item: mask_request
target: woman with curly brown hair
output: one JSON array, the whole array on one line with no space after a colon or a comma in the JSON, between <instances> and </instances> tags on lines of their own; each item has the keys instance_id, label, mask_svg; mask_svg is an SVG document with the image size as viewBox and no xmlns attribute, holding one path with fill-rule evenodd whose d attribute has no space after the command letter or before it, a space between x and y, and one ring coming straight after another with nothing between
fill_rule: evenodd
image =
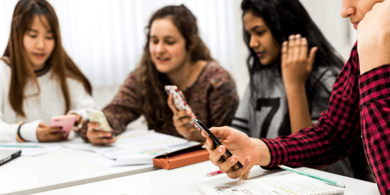
<instances>
[{"instance_id":1,"label":"woman with curly brown hair","mask_svg":"<svg viewBox=\"0 0 390 195\"><path fill-rule=\"evenodd\" d=\"M97 123L88 123L88 129L81 130L81 135L85 140L95 144L109 144L115 142L112 134L118 135L124 131L126 126L140 116L144 114L149 128L159 132L185 138L189 140L204 141L199 130L190 124L193 114L208 126L230 125L238 105L238 97L234 81L227 71L220 66L212 58L209 50L200 38L195 16L183 5L178 6L167 6L157 11L151 18L147 27L146 43L140 64L127 78L112 102L102 110L112 128L112 133L94 131L94 128L99 128ZM172 104L172 97L168 97L164 89L165 85L176 85L182 93L191 109L182 111L178 111Z\"/></svg>"}]
</instances>

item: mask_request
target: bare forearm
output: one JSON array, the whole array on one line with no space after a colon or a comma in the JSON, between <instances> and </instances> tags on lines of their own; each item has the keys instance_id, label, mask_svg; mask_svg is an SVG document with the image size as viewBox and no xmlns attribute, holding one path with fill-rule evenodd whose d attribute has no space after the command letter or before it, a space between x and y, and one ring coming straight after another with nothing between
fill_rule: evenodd
<instances>
[{"instance_id":1,"label":"bare forearm","mask_svg":"<svg viewBox=\"0 0 390 195\"><path fill-rule=\"evenodd\" d=\"M259 156L258 161L256 164L261 166L265 166L269 165L271 158L270 152L267 146L262 140L255 138L250 138L252 143L253 143L255 148L256 148L257 154Z\"/></svg>"},{"instance_id":2,"label":"bare forearm","mask_svg":"<svg viewBox=\"0 0 390 195\"><path fill-rule=\"evenodd\" d=\"M288 104L290 121L292 134L293 134L304 128L308 127L312 127L312 123L310 114L309 109L305 86L303 85L296 86L292 86L286 85L286 92Z\"/></svg>"}]
</instances>

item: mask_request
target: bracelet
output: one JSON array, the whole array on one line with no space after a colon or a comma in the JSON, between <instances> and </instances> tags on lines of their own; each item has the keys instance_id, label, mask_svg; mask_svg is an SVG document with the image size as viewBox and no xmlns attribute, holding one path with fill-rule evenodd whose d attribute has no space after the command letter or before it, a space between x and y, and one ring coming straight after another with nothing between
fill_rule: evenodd
<instances>
[{"instance_id":1,"label":"bracelet","mask_svg":"<svg viewBox=\"0 0 390 195\"><path fill-rule=\"evenodd\" d=\"M17 130L17 134L20 139L24 142L27 140L23 139L20 133L20 130L22 126L24 123L22 122L19 126Z\"/></svg>"}]
</instances>

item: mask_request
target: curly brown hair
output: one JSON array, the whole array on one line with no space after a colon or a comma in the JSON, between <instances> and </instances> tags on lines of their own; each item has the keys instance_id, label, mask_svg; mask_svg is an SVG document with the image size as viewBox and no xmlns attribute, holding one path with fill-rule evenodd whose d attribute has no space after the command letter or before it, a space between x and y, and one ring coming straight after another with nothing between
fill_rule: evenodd
<instances>
[{"instance_id":1,"label":"curly brown hair","mask_svg":"<svg viewBox=\"0 0 390 195\"><path fill-rule=\"evenodd\" d=\"M138 66L134 71L136 79L137 87L138 85L143 98L139 105L142 109L145 117L157 122L157 124L164 128L168 125L163 121L169 121L172 116L172 114L167 104L167 99L168 97L164 90L165 85L171 84L166 74L158 72L151 58L151 55L149 50L150 38L150 29L154 20L167 18L171 20L184 38L186 42L186 50L190 52L190 61L195 62L202 60L209 61L213 60L209 50L200 37L199 34L196 18L186 6L182 5L178 6L167 6L160 9L152 15L146 28L146 41L143 54L140 62Z\"/></svg>"}]
</instances>

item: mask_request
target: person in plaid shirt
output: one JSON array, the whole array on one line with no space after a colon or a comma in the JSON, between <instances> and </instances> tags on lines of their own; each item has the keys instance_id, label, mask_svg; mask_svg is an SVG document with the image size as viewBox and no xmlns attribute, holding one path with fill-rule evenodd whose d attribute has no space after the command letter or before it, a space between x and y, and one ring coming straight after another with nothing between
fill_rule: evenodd
<instances>
[{"instance_id":1,"label":"person in plaid shirt","mask_svg":"<svg viewBox=\"0 0 390 195\"><path fill-rule=\"evenodd\" d=\"M238 178L245 179L250 169L255 165L259 165L265 168L273 168L279 165L316 167L333 163L346 157L358 142L363 142L365 153L381 194L390 194L390 140L390 11L390 1L376 0L343 0L343 6L341 14L344 18L349 18L354 27L358 32L358 42L354 45L349 58L339 75L333 87L328 110L322 112L319 122L312 127L303 129L295 134L285 137L280 137L273 139L263 139L249 138L246 134L228 127L215 127L210 130L218 137L222 138L222 142L234 155L227 159L223 157L225 150L224 145L214 149L211 139L207 138L206 147L210 152L210 160L231 178ZM244 169L236 169L235 165L238 160L244 165ZM202 132L203 136L207 137L206 133Z\"/></svg>"}]
</instances>

